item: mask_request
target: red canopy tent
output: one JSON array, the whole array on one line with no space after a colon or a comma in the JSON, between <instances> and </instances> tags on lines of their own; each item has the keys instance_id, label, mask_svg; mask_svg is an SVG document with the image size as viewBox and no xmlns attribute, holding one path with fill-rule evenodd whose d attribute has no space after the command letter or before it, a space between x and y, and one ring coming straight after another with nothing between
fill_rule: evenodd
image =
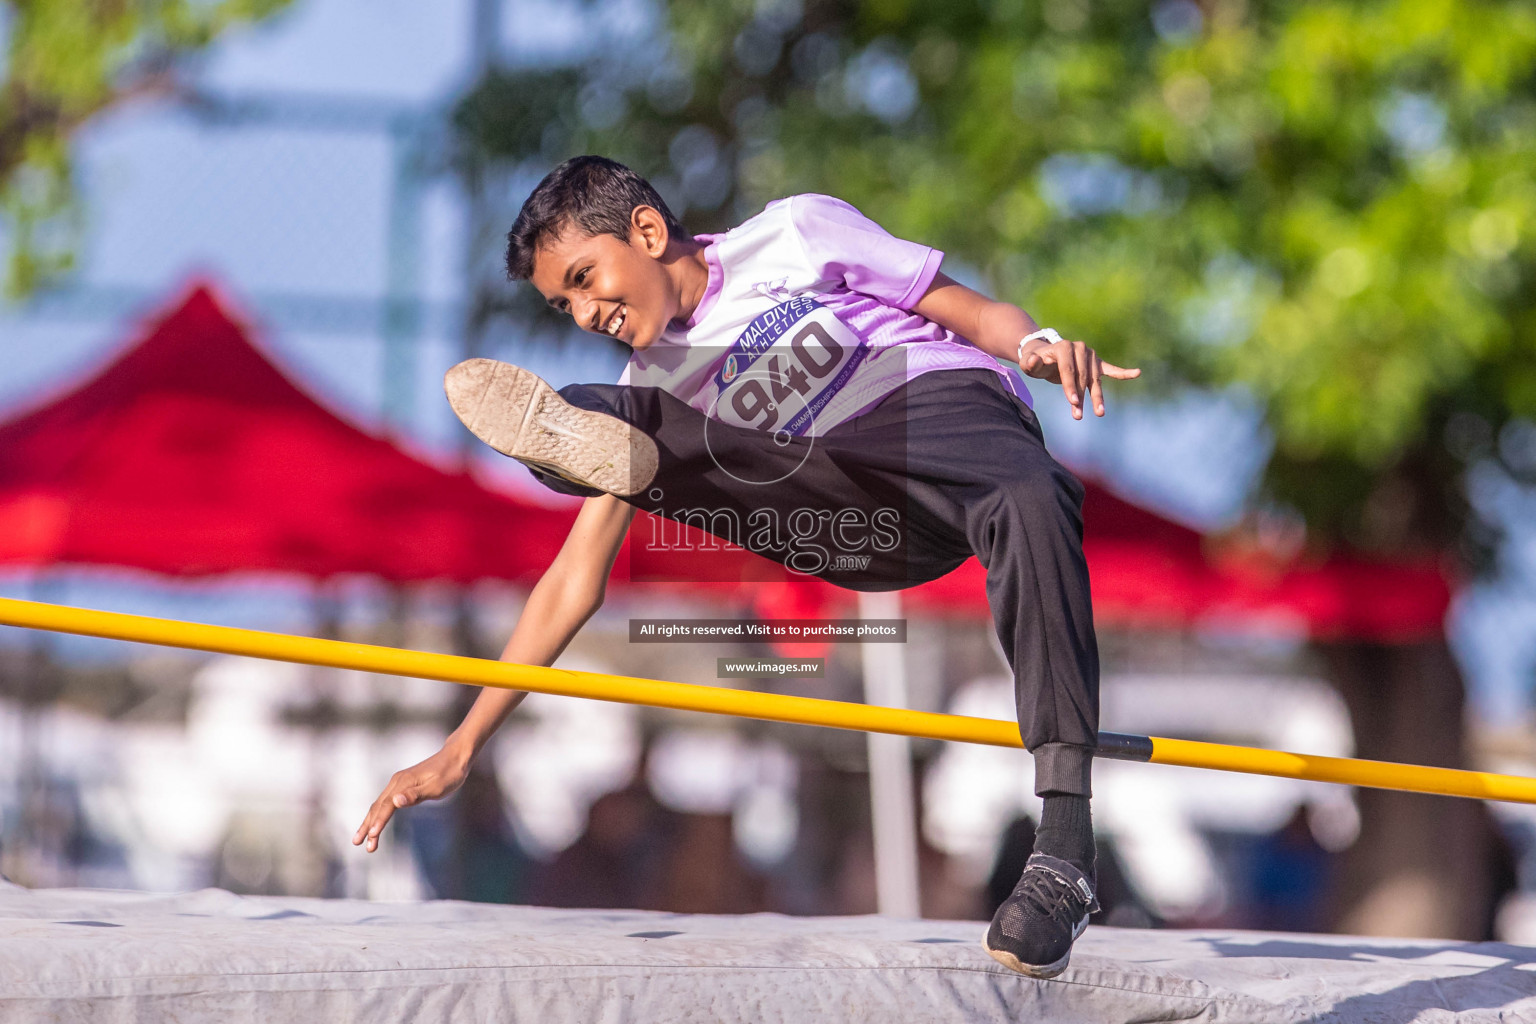
<instances>
[{"instance_id":1,"label":"red canopy tent","mask_svg":"<svg viewBox=\"0 0 1536 1024\"><path fill-rule=\"evenodd\" d=\"M486 576L531 582L550 562L567 532L571 511L536 507L488 489L464 472L444 472L341 420L293 384L253 344L210 285L198 285L139 339L85 383L0 427L0 565L41 566L76 564L125 566L181 578L242 571L294 573L317 578L363 572L398 582L439 579L467 582Z\"/></svg>"},{"instance_id":2,"label":"red canopy tent","mask_svg":"<svg viewBox=\"0 0 1536 1024\"><path fill-rule=\"evenodd\" d=\"M366 572L392 581L503 579L531 583L554 558L574 515L574 507L546 508L488 489L464 472L444 472L339 419L289 381L255 346L211 286L199 285L115 360L76 389L0 427L0 567L81 564L128 566L177 577L268 570L317 577ZM1083 509L1097 621L1108 626L1182 629L1210 624L1282 626L1314 636L1406 641L1441 634L1451 590L1436 564L1375 563L1350 555L1285 565L1258 551L1214 556L1210 538L1121 499L1090 479ZM765 609L796 616L849 607L851 593L814 581L785 590L786 570L739 549L705 552L709 580L740 580L762 592ZM939 581L906 592L908 607L936 614L987 615L983 574L974 559ZM735 590L743 583L688 584L689 589Z\"/></svg>"},{"instance_id":3,"label":"red canopy tent","mask_svg":"<svg viewBox=\"0 0 1536 1024\"><path fill-rule=\"evenodd\" d=\"M1300 555L1287 558L1232 538L1209 537L1121 498L1093 479L1084 477L1085 554L1089 564L1096 623L1113 628L1182 630L1200 628L1276 631L1319 639L1352 639L1401 644L1442 636L1452 589L1440 564L1434 560L1387 562L1343 552L1324 557ZM736 578L756 581L762 592L755 604L765 617L810 617L849 611L851 592L812 580L790 588L779 584L789 573L740 549L720 552L719 543L690 528L675 546L693 552L668 551L666 558L692 557L709 580ZM942 617L988 617L984 571L974 557L946 577L902 592L906 608ZM687 575L686 563L668 569L667 579L679 579Z\"/></svg>"},{"instance_id":4,"label":"red canopy tent","mask_svg":"<svg viewBox=\"0 0 1536 1024\"><path fill-rule=\"evenodd\" d=\"M1252 545L1208 536L1126 501L1091 479L1086 479L1084 550L1089 563L1096 622L1114 627L1182 629L1205 627L1280 629L1318 639L1349 638L1394 643L1416 641L1442 635L1452 590L1440 563L1433 560L1387 562L1342 551L1325 557L1298 555L1285 558ZM908 592L915 607L972 611L984 609L984 573L974 559L944 578Z\"/></svg>"}]
</instances>

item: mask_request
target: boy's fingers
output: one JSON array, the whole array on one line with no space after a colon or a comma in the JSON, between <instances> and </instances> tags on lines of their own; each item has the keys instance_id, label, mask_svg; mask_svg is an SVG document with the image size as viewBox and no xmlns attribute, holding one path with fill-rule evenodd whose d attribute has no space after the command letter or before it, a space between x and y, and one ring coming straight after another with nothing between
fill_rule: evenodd
<instances>
[{"instance_id":1,"label":"boy's fingers","mask_svg":"<svg viewBox=\"0 0 1536 1024\"><path fill-rule=\"evenodd\" d=\"M394 807L382 798L370 813L370 821L368 831L369 837L376 837L380 834L387 823L392 816Z\"/></svg>"},{"instance_id":2,"label":"boy's fingers","mask_svg":"<svg viewBox=\"0 0 1536 1024\"><path fill-rule=\"evenodd\" d=\"M1075 419L1081 419L1082 415L1083 394L1088 384L1088 370L1084 353L1085 346L1078 342L1069 342L1062 362L1064 371L1062 377L1064 387Z\"/></svg>"},{"instance_id":3,"label":"boy's fingers","mask_svg":"<svg viewBox=\"0 0 1536 1024\"><path fill-rule=\"evenodd\" d=\"M1115 379L1133 379L1140 376L1141 372L1140 368L1123 368L1103 361L1102 366L1104 375L1108 376Z\"/></svg>"},{"instance_id":4,"label":"boy's fingers","mask_svg":"<svg viewBox=\"0 0 1536 1024\"><path fill-rule=\"evenodd\" d=\"M1105 415L1105 408L1101 381L1102 369L1102 362L1095 353L1091 358L1092 369L1089 388L1093 403L1095 414L1101 417Z\"/></svg>"},{"instance_id":5,"label":"boy's fingers","mask_svg":"<svg viewBox=\"0 0 1536 1024\"><path fill-rule=\"evenodd\" d=\"M422 799L422 785L419 776L400 772L394 776L374 803L353 838L353 845L365 844L366 851L371 853L377 850L380 836L397 809L414 805Z\"/></svg>"},{"instance_id":6,"label":"boy's fingers","mask_svg":"<svg viewBox=\"0 0 1536 1024\"><path fill-rule=\"evenodd\" d=\"M1085 344L1081 342L1074 342L1073 347L1073 357L1077 367L1078 387L1077 404L1081 410L1086 403L1094 379L1093 366L1095 352Z\"/></svg>"},{"instance_id":7,"label":"boy's fingers","mask_svg":"<svg viewBox=\"0 0 1536 1024\"><path fill-rule=\"evenodd\" d=\"M379 837L392 816L395 809L387 789L374 803L354 839L354 845L366 842L366 850L371 853L377 849Z\"/></svg>"},{"instance_id":8,"label":"boy's fingers","mask_svg":"<svg viewBox=\"0 0 1536 1024\"><path fill-rule=\"evenodd\" d=\"M371 853L377 850L380 837L385 827L392 816L394 808L387 803L372 816L373 822L368 830L365 849Z\"/></svg>"},{"instance_id":9,"label":"boy's fingers","mask_svg":"<svg viewBox=\"0 0 1536 1024\"><path fill-rule=\"evenodd\" d=\"M355 834L353 840L353 845L359 845L366 839L374 824L377 813L377 801L370 808L362 823Z\"/></svg>"},{"instance_id":10,"label":"boy's fingers","mask_svg":"<svg viewBox=\"0 0 1536 1024\"><path fill-rule=\"evenodd\" d=\"M1078 386L1077 366L1070 350L1070 343L1065 343L1067 347L1064 357L1056 360L1060 383L1067 399L1073 407L1074 417L1079 416L1077 392Z\"/></svg>"}]
</instances>

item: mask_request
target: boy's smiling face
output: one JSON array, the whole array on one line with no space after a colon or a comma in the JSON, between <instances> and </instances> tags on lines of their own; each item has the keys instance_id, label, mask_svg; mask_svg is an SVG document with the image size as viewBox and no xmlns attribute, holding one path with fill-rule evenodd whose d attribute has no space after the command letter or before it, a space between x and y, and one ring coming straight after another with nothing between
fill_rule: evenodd
<instances>
[{"instance_id":1,"label":"boy's smiling face","mask_svg":"<svg viewBox=\"0 0 1536 1024\"><path fill-rule=\"evenodd\" d=\"M680 312L678 287L668 269L668 230L659 211L641 205L632 212L630 237L628 243L610 234L588 235L575 223L567 223L558 234L539 247L530 280L554 309L571 314L577 325L588 332L606 334L639 351L651 344Z\"/></svg>"}]
</instances>

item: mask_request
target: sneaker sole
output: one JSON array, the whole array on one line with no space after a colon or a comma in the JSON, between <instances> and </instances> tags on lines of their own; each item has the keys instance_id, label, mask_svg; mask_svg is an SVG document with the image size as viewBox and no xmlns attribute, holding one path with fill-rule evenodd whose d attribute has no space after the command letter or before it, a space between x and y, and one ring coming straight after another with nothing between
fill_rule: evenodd
<instances>
[{"instance_id":1,"label":"sneaker sole","mask_svg":"<svg viewBox=\"0 0 1536 1024\"><path fill-rule=\"evenodd\" d=\"M1056 961L1043 965L1026 964L1015 955L1004 950L992 949L984 936L982 945L985 951L995 960L1011 970L1032 978L1046 980L1054 978L1062 973L1069 964L1071 949ZM1074 930L1073 939L1074 943L1086 929L1088 920L1086 915Z\"/></svg>"},{"instance_id":2,"label":"sneaker sole","mask_svg":"<svg viewBox=\"0 0 1536 1024\"><path fill-rule=\"evenodd\" d=\"M992 949L983 942L985 951L995 960L1011 970L1029 977L1044 980L1055 978L1067 968L1070 957L1070 951L1055 962L1045 965L1025 964L1012 954L1006 951Z\"/></svg>"},{"instance_id":3,"label":"sneaker sole","mask_svg":"<svg viewBox=\"0 0 1536 1024\"><path fill-rule=\"evenodd\" d=\"M655 441L615 416L578 408L565 401L547 382L528 370L492 359L476 358L459 363L445 374L444 389L455 414L476 437L503 454L581 484L620 496L631 496L645 489L654 477L659 463Z\"/></svg>"}]
</instances>

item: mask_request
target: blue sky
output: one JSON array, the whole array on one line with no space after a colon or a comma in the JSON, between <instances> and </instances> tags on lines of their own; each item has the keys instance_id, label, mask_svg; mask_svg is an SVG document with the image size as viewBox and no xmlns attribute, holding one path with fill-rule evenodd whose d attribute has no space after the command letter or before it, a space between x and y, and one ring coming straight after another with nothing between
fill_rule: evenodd
<instances>
[{"instance_id":1,"label":"blue sky","mask_svg":"<svg viewBox=\"0 0 1536 1024\"><path fill-rule=\"evenodd\" d=\"M72 287L98 298L41 308L0 309L7 372L0 379L0 412L39 401L125 341L134 322L194 274L209 273L224 283L257 321L261 341L314 392L355 420L377 425L382 401L382 344L369 322L321 325L278 301L307 296L366 310L382 299L386 287L393 149L388 134L370 126L373 111L441 109L467 80L471 49L471 0L298 0L290 11L262 26L230 35L197 62L191 77L202 86L228 96L323 97L328 104L359 110L356 127L342 131L285 126L214 127L164 103L134 104L101 117L80 135L79 162L89 226ZM1217 525L1235 516L1263 460L1264 438L1240 396L1193 395L1158 407L1123 401L1134 385L1113 391L1107 421L1074 423L1056 392L1037 384L1037 404L1054 450L1074 466L1096 472L1130 495L1194 525ZM419 449L448 458L459 434L437 383L460 352L451 310L464 297L464 200L451 180L437 179L422 190L416 293L439 311L415 347L409 435ZM1536 540L1522 534L1511 548L1509 582L1472 589L1458 608L1453 636L1484 714L1497 719L1523 711L1536 656ZM500 52L530 65L553 63L616 39L633 39L654 31L654 18L641 0L611 2L593 27L582 24L579 4L507 0L501 7ZM616 378L620 362L609 350L576 342L563 354L539 352L525 361L555 382ZM184 592L120 583L70 588L74 600L172 612L208 606ZM285 620L291 592L267 589L266 596L234 596L205 618ZM1506 494L1491 499L1503 517L1535 521L1529 498Z\"/></svg>"}]
</instances>

